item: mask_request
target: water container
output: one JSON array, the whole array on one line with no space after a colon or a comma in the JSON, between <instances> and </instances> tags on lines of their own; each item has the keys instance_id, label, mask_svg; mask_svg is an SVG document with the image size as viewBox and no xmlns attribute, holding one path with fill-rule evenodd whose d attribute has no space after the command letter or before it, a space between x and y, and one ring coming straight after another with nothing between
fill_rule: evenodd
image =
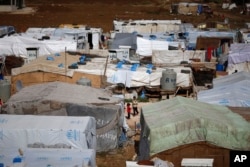
<instances>
[{"instance_id":1,"label":"water container","mask_svg":"<svg viewBox=\"0 0 250 167\"><path fill-rule=\"evenodd\" d=\"M224 65L220 64L216 64L216 71L224 71Z\"/></svg>"},{"instance_id":2,"label":"water container","mask_svg":"<svg viewBox=\"0 0 250 167\"><path fill-rule=\"evenodd\" d=\"M3 101L4 102L5 102L10 98L11 94L11 85L9 81L7 80L0 80L0 97Z\"/></svg>"},{"instance_id":3,"label":"water container","mask_svg":"<svg viewBox=\"0 0 250 167\"><path fill-rule=\"evenodd\" d=\"M175 91L176 89L176 81L177 73L172 69L168 69L164 71L162 71L161 85L161 89L168 91Z\"/></svg>"},{"instance_id":4,"label":"water container","mask_svg":"<svg viewBox=\"0 0 250 167\"><path fill-rule=\"evenodd\" d=\"M91 86L91 80L90 80L87 78L81 77L83 78L80 78L77 82L78 85L89 86Z\"/></svg>"},{"instance_id":5,"label":"water container","mask_svg":"<svg viewBox=\"0 0 250 167\"><path fill-rule=\"evenodd\" d=\"M200 14L203 12L203 8L202 4L199 4L198 6L197 13Z\"/></svg>"}]
</instances>

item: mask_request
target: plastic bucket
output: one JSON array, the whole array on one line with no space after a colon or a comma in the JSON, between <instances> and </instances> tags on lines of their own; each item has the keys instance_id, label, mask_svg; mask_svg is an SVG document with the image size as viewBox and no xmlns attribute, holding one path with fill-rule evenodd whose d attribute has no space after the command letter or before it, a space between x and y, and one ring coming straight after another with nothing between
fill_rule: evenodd
<instances>
[{"instance_id":1,"label":"plastic bucket","mask_svg":"<svg viewBox=\"0 0 250 167\"><path fill-rule=\"evenodd\" d=\"M216 64L216 71L224 71L224 66L221 64Z\"/></svg>"}]
</instances>

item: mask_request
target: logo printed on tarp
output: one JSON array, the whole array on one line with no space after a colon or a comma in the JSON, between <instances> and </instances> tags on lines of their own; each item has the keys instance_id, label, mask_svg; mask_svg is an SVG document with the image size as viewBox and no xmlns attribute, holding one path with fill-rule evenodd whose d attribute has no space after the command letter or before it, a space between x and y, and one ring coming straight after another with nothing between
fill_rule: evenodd
<instances>
[{"instance_id":1,"label":"logo printed on tarp","mask_svg":"<svg viewBox=\"0 0 250 167\"><path fill-rule=\"evenodd\" d=\"M80 140L80 131L74 130L68 130L66 135L69 140L81 141Z\"/></svg>"},{"instance_id":2,"label":"logo printed on tarp","mask_svg":"<svg viewBox=\"0 0 250 167\"><path fill-rule=\"evenodd\" d=\"M0 119L0 124L6 124L8 122L7 119L1 118Z\"/></svg>"}]
</instances>

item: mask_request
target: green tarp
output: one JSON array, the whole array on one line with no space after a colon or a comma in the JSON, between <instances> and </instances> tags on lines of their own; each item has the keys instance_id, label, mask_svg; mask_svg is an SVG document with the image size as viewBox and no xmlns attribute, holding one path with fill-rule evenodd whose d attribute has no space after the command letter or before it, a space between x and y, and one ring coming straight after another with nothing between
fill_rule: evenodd
<instances>
[{"instance_id":1,"label":"green tarp","mask_svg":"<svg viewBox=\"0 0 250 167\"><path fill-rule=\"evenodd\" d=\"M147 105L142 107L141 120L141 124L142 128L140 146L140 155L143 158L147 158L147 154L150 156L169 149L175 148L182 145L189 144L201 141L205 141L211 144L221 147L234 150L250 150L250 123L238 114L233 112L228 108L224 106L208 104L188 98L180 97L176 97L169 100L165 100Z\"/></svg>"}]
</instances>

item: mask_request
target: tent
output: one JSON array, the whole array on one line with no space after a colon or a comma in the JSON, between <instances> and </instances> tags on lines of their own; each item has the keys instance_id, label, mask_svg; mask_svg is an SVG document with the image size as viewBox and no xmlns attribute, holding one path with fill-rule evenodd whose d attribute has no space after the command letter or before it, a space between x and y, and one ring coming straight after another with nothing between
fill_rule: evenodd
<instances>
[{"instance_id":1,"label":"tent","mask_svg":"<svg viewBox=\"0 0 250 167\"><path fill-rule=\"evenodd\" d=\"M38 48L39 50L37 57L40 56L48 55L57 53L64 52L66 48L71 51L76 51L77 47L77 42L76 42L72 40L65 40L67 39L61 40L40 40L32 38L33 37L18 35L19 36L13 35L11 36L7 36L3 38L0 38L0 46L1 50L0 51L0 55L10 55L21 56L28 59L30 55L28 53L27 48Z\"/></svg>"},{"instance_id":2,"label":"tent","mask_svg":"<svg viewBox=\"0 0 250 167\"><path fill-rule=\"evenodd\" d=\"M167 32L180 32L180 30L181 20L131 20L125 21L115 20L113 21L114 29L116 32L131 33L135 32L142 33L148 33Z\"/></svg>"},{"instance_id":3,"label":"tent","mask_svg":"<svg viewBox=\"0 0 250 167\"><path fill-rule=\"evenodd\" d=\"M62 144L65 148L69 148L81 150L90 149L96 149L96 120L92 117L77 117L55 116L50 116L22 115L16 115L3 114L1 117L1 125L0 123L1 135L0 149L11 148L22 149L29 148L36 148L40 143L42 147L47 147L56 148L57 144Z\"/></svg>"},{"instance_id":4,"label":"tent","mask_svg":"<svg viewBox=\"0 0 250 167\"><path fill-rule=\"evenodd\" d=\"M249 107L250 105L250 96L249 94L250 90L249 86L250 82L250 74L247 72L242 72L244 71L237 73L236 73L219 78L213 80L213 88L208 90L205 90L198 92L197 96L197 100L200 101L212 104L225 105L225 106L238 107Z\"/></svg>"},{"instance_id":5,"label":"tent","mask_svg":"<svg viewBox=\"0 0 250 167\"><path fill-rule=\"evenodd\" d=\"M230 75L227 75L223 77L215 78L213 81L213 87L217 87L224 86L232 84L245 80L250 80L250 74L249 72L241 71L240 72L234 73Z\"/></svg>"},{"instance_id":6,"label":"tent","mask_svg":"<svg viewBox=\"0 0 250 167\"><path fill-rule=\"evenodd\" d=\"M30 86L25 87L15 94L11 96L11 97L5 104L6 107L2 108L2 111L8 114L20 114L25 115L29 114L36 115L45 115L68 116L77 116L75 117L90 116L96 118L97 144L97 152L105 151L116 148L118 144L118 138L121 132L121 129L124 123L124 114L123 99L115 97L112 97L109 93L102 89L98 89L87 86L66 83L60 82L49 82L47 83L37 84Z\"/></svg>"},{"instance_id":7,"label":"tent","mask_svg":"<svg viewBox=\"0 0 250 167\"><path fill-rule=\"evenodd\" d=\"M236 107L250 107L250 96L249 94L250 90L249 86L250 84L250 80L244 80L236 83L232 83L232 84L214 88L207 90L205 90L198 92L197 96L197 100L199 101L208 103L213 104L229 106Z\"/></svg>"},{"instance_id":8,"label":"tent","mask_svg":"<svg viewBox=\"0 0 250 167\"><path fill-rule=\"evenodd\" d=\"M243 71L250 72L250 64L249 66L250 58L250 45L246 43L235 43L230 46L230 51L228 55L228 64L227 71L230 75L231 74L237 70L239 73L239 71Z\"/></svg>"},{"instance_id":9,"label":"tent","mask_svg":"<svg viewBox=\"0 0 250 167\"><path fill-rule=\"evenodd\" d=\"M250 133L250 124L241 116L233 112L225 106L213 105L201 102L188 98L178 96L169 100L165 100L147 105L142 106L141 119L140 117L141 129L141 133L139 149L139 159L147 159L157 154L157 157L161 152L165 157L169 154L164 154L164 151L173 149L173 150L200 142L204 142L211 145L231 150L250 150L250 145L249 141ZM191 156L191 149L195 149L191 147L189 150L189 155L179 151L178 154L179 157L171 157L175 159L167 159L172 162L180 161L186 155ZM208 153L200 148L204 152L200 155L198 151L193 153L194 158L204 157ZM212 152L211 156L215 156L215 148ZM225 153L219 152L223 154Z\"/></svg>"},{"instance_id":10,"label":"tent","mask_svg":"<svg viewBox=\"0 0 250 167\"><path fill-rule=\"evenodd\" d=\"M9 115L3 114L0 119L1 123L0 124L0 166L14 166L18 164L28 164L28 166L39 166L33 164L38 164L51 163L58 166L64 166L59 164L63 164L66 166L70 166L74 164L81 164L84 157L86 162L90 163L90 167L95 167L96 133L96 120L92 117L78 117L56 116L15 115ZM67 159L63 159L63 157L68 157Z\"/></svg>"},{"instance_id":11,"label":"tent","mask_svg":"<svg viewBox=\"0 0 250 167\"><path fill-rule=\"evenodd\" d=\"M136 49L137 45L136 47L136 35L138 34L132 33L116 33L111 45L109 49L117 49L121 48L118 46L131 46L131 49Z\"/></svg>"},{"instance_id":12,"label":"tent","mask_svg":"<svg viewBox=\"0 0 250 167\"><path fill-rule=\"evenodd\" d=\"M103 82L107 82L113 84L122 83L129 87L136 87L148 85L151 86L159 86L162 75L162 71L166 69L162 68L157 68L153 70L148 67L142 65L137 68L136 71L131 71L132 65L128 64L123 64L121 68L117 68L117 64L110 64L112 63L105 64L107 58L93 58L84 65L78 65L78 69L67 69L58 67L61 63L64 67L66 63L69 65L78 61L80 56L71 55L67 54L62 54L59 56L49 56L55 60L47 60L47 56L40 57L33 61L19 68L12 68L12 90L15 90L16 81L21 80L24 86L26 86L38 83L50 81L65 81L65 78L67 78L67 82L74 83L81 77L85 77L91 80L92 86L96 88L100 88ZM177 87L188 87L192 85L191 78L192 78L191 74L181 73L182 70L192 70L188 67L172 67L177 73ZM104 75L106 77L106 81L102 80ZM150 75L146 70L151 70ZM104 73L106 67L106 73ZM29 79L32 77L32 80ZM67 60L67 62L64 61Z\"/></svg>"}]
</instances>

